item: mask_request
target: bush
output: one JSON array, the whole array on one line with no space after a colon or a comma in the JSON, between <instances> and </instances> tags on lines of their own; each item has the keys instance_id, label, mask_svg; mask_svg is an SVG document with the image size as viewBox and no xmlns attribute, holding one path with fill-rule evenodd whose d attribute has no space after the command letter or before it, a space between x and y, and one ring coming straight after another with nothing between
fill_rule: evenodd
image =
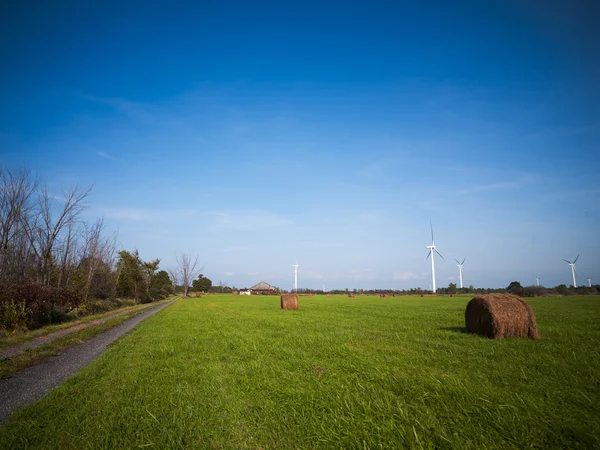
<instances>
[{"instance_id":1,"label":"bush","mask_svg":"<svg viewBox=\"0 0 600 450\"><path fill-rule=\"evenodd\" d=\"M15 303L12 299L10 301L0 305L0 327L10 331L20 329L27 329L29 320L30 312L31 312L27 307L25 301Z\"/></svg>"},{"instance_id":2,"label":"bush","mask_svg":"<svg viewBox=\"0 0 600 450\"><path fill-rule=\"evenodd\" d=\"M523 288L522 295L524 297L538 297L545 296L549 295L547 289L542 286L528 286Z\"/></svg>"},{"instance_id":3,"label":"bush","mask_svg":"<svg viewBox=\"0 0 600 450\"><path fill-rule=\"evenodd\" d=\"M79 304L79 299L75 292L67 289L48 286L41 286L34 283L13 283L2 286L4 287L0 291L0 306L3 311L11 311L10 314L13 314L13 304L23 305L23 308L19 314L25 313L28 317L27 324L30 328L38 328L45 325L62 322L68 319L68 313Z\"/></svg>"}]
</instances>

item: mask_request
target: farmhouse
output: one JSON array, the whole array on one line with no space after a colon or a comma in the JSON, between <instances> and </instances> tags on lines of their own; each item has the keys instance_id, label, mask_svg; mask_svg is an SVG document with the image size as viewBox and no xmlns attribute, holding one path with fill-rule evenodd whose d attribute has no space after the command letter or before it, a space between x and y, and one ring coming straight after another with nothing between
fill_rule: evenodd
<instances>
[{"instance_id":1,"label":"farmhouse","mask_svg":"<svg viewBox=\"0 0 600 450\"><path fill-rule=\"evenodd\" d=\"M247 289L240 290L240 295L265 295L274 294L277 292L277 288L268 284L268 283L262 281L257 284Z\"/></svg>"}]
</instances>

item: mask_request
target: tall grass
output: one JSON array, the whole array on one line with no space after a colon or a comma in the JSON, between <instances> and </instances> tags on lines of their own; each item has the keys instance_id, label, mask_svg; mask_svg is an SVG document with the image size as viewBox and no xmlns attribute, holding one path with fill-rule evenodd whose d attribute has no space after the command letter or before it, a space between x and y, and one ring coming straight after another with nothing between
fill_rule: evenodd
<instances>
[{"instance_id":1,"label":"tall grass","mask_svg":"<svg viewBox=\"0 0 600 450\"><path fill-rule=\"evenodd\" d=\"M600 371L600 300L596 297L547 298L531 300L543 340L518 339L495 341L464 333L464 311L468 297L413 298L343 297L300 297L300 311L280 311L278 298L218 296L181 300L146 321L96 361L35 405L20 410L0 433L0 447L97 448L152 446L159 448L497 448L591 448L600 446L600 385L597 378Z\"/></svg>"}]
</instances>

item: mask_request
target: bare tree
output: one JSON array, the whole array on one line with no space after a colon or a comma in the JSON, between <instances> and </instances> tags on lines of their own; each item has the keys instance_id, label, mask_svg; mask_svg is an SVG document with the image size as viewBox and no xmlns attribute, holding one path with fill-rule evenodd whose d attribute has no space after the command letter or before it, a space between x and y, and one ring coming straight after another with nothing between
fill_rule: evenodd
<instances>
[{"instance_id":1,"label":"bare tree","mask_svg":"<svg viewBox=\"0 0 600 450\"><path fill-rule=\"evenodd\" d=\"M33 223L28 224L28 235L33 249L38 261L38 281L42 284L49 284L52 267L53 255L53 251L61 233L68 225L74 222L85 207L84 201L91 191L92 187L86 190L82 190L78 187L64 193L63 205L62 209L56 208L54 199L48 191L46 186L44 186L38 197L38 215L36 219ZM56 215L54 210L59 211Z\"/></svg>"},{"instance_id":2,"label":"bare tree","mask_svg":"<svg viewBox=\"0 0 600 450\"><path fill-rule=\"evenodd\" d=\"M175 269L169 268L167 271L171 280L172 285L173 293L174 294L179 281L179 274L177 270Z\"/></svg>"},{"instance_id":3,"label":"bare tree","mask_svg":"<svg viewBox=\"0 0 600 450\"><path fill-rule=\"evenodd\" d=\"M176 259L178 266L179 271L179 275L183 284L183 296L186 297L188 289L194 279L203 268L198 268L198 256L192 262L191 256L186 253L182 253L179 258L176 254Z\"/></svg>"},{"instance_id":4,"label":"bare tree","mask_svg":"<svg viewBox=\"0 0 600 450\"><path fill-rule=\"evenodd\" d=\"M0 276L5 279L19 279L27 272L26 263L31 259L26 257L30 247L25 232L27 223L31 220L30 216L35 204L35 194L39 181L26 169L21 169L13 172L0 166Z\"/></svg>"},{"instance_id":5,"label":"bare tree","mask_svg":"<svg viewBox=\"0 0 600 450\"><path fill-rule=\"evenodd\" d=\"M85 240L82 257L80 264L85 267L85 281L83 297L83 303L87 301L92 280L98 268L102 263L111 268L113 262L115 247L115 237L104 238L103 234L105 227L103 219L98 219L96 223L91 227L85 229Z\"/></svg>"}]
</instances>

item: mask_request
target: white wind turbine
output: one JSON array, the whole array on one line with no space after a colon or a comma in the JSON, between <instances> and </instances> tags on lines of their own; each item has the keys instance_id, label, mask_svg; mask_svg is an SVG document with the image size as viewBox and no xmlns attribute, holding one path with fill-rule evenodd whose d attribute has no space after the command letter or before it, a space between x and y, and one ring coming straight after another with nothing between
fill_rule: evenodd
<instances>
[{"instance_id":1,"label":"white wind turbine","mask_svg":"<svg viewBox=\"0 0 600 450\"><path fill-rule=\"evenodd\" d=\"M588 282L588 287L591 287L591 282L592 278L590 277L587 278Z\"/></svg>"},{"instance_id":2,"label":"white wind turbine","mask_svg":"<svg viewBox=\"0 0 600 450\"><path fill-rule=\"evenodd\" d=\"M460 287L462 290L463 286L463 266L466 259L466 257L465 257L462 262L462 263L455 259L459 268L459 273Z\"/></svg>"},{"instance_id":3,"label":"white wind turbine","mask_svg":"<svg viewBox=\"0 0 600 450\"><path fill-rule=\"evenodd\" d=\"M297 274L299 265L297 260L295 265L293 265L294 269L294 292L297 292Z\"/></svg>"},{"instance_id":4,"label":"white wind turbine","mask_svg":"<svg viewBox=\"0 0 600 450\"><path fill-rule=\"evenodd\" d=\"M435 293L436 291L435 275L434 256L433 252L435 251L442 258L445 262L445 260L441 254L437 249L434 243L434 239L432 225L430 221L431 234L432 236L432 242L431 246L426 246L430 251L426 259L430 257L431 255L432 273L432 292Z\"/></svg>"},{"instance_id":5,"label":"white wind turbine","mask_svg":"<svg viewBox=\"0 0 600 450\"><path fill-rule=\"evenodd\" d=\"M536 286L540 287L538 286L540 286L539 281L540 281L540 277L536 277Z\"/></svg>"},{"instance_id":6,"label":"white wind turbine","mask_svg":"<svg viewBox=\"0 0 600 450\"><path fill-rule=\"evenodd\" d=\"M575 264L579 257L579 255L578 255L573 262L563 259L563 261L567 262L568 264L571 268L572 272L573 285L576 289L577 287L575 273L576 273Z\"/></svg>"}]
</instances>

